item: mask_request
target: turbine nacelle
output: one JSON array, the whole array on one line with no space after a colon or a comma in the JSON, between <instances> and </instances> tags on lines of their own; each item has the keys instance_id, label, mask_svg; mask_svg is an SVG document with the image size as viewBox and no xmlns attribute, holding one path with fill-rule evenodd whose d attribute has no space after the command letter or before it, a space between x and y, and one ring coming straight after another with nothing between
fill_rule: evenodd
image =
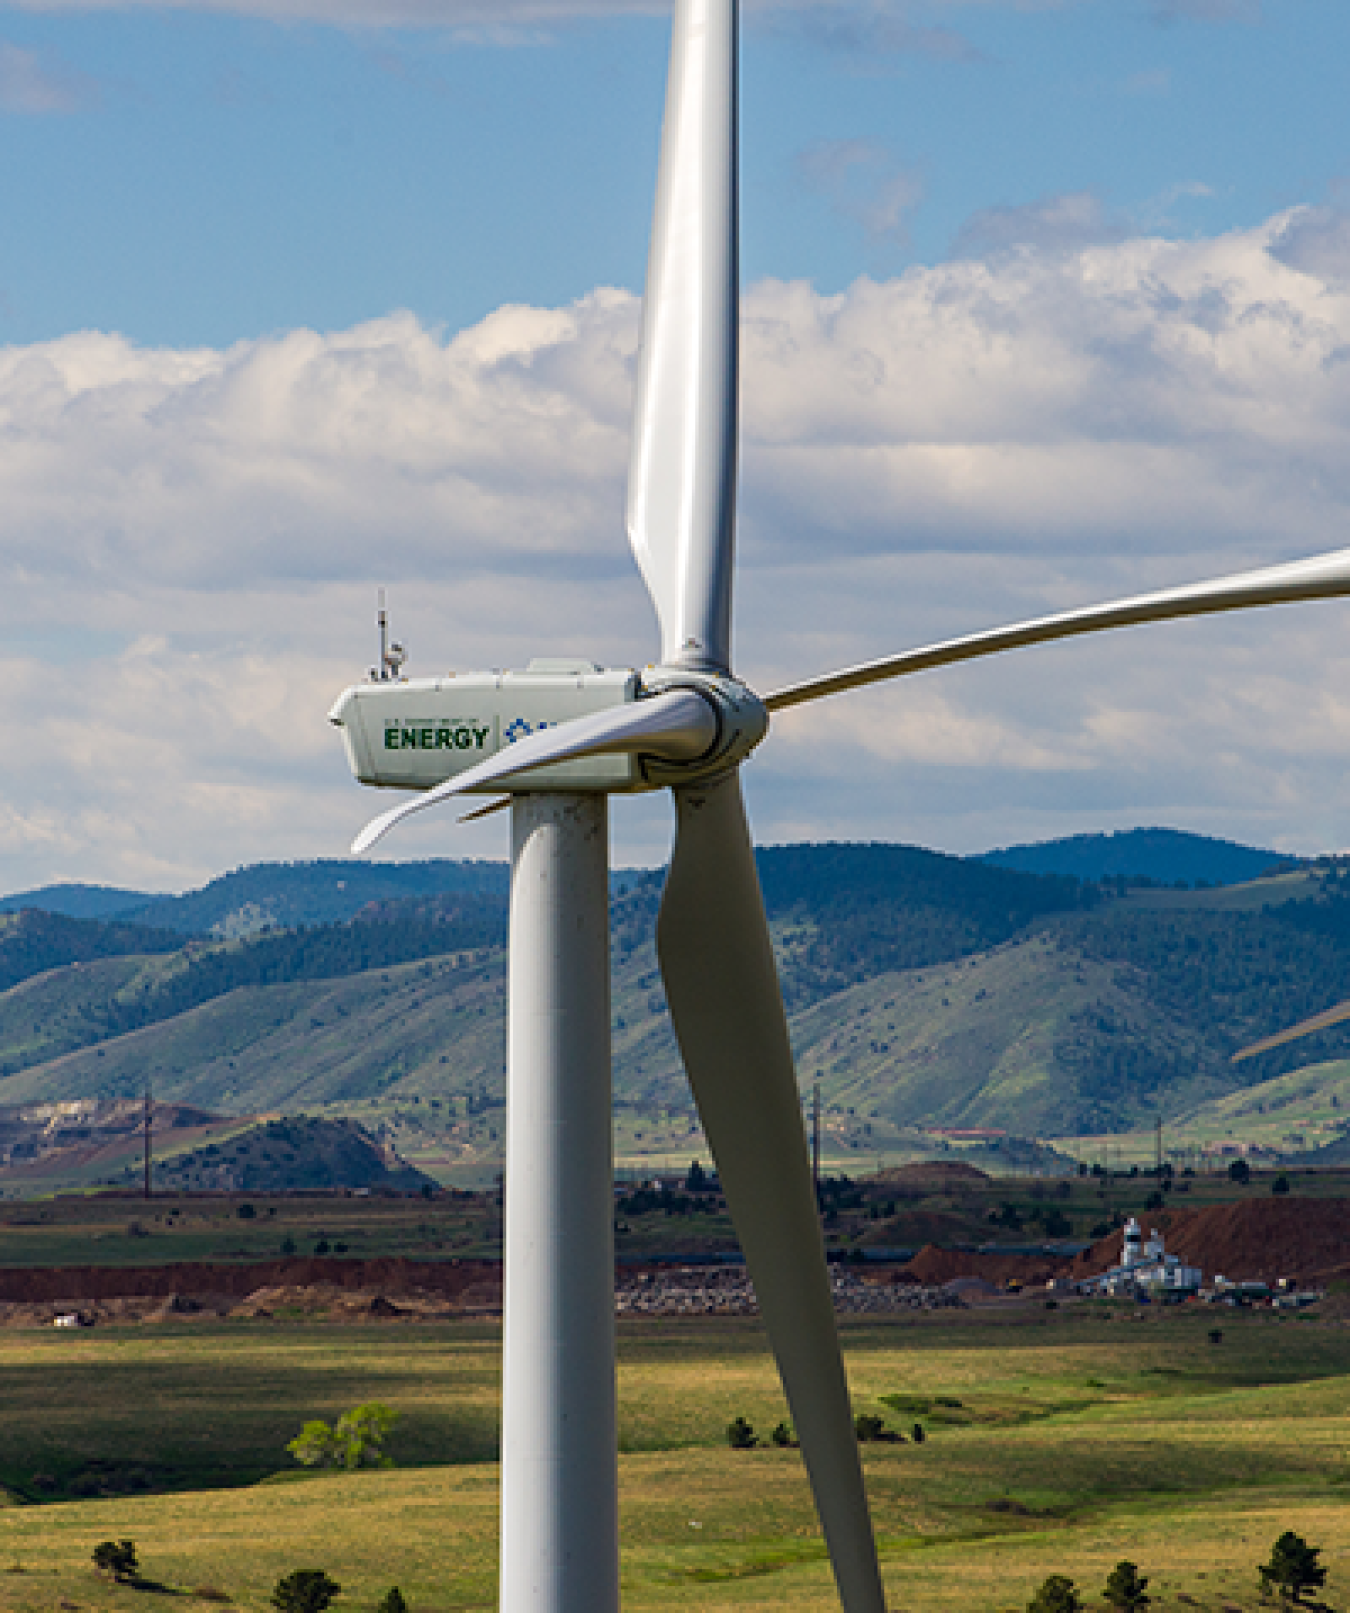
<instances>
[{"instance_id":1,"label":"turbine nacelle","mask_svg":"<svg viewBox=\"0 0 1350 1613\"><path fill-rule=\"evenodd\" d=\"M732 676L673 667L610 670L583 660L535 659L522 671L495 671L353 685L343 692L329 712L329 721L341 730L352 771L360 783L428 792L451 784L453 794L501 794L564 790L585 793L635 793L671 785L701 782L741 763L767 734L769 716L761 699ZM531 750L556 748L545 735L555 735L564 750L570 723L600 719L614 712L619 745L549 761L542 754L522 771L513 748L526 738L536 741ZM653 723L659 704L671 720ZM681 693L696 700L662 700Z\"/></svg>"}]
</instances>

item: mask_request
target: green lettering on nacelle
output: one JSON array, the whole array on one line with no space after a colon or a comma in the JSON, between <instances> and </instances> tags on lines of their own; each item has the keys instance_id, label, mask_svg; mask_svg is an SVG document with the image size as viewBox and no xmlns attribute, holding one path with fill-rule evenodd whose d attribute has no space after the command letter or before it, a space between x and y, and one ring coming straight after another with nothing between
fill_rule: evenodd
<instances>
[{"instance_id":1,"label":"green lettering on nacelle","mask_svg":"<svg viewBox=\"0 0 1350 1613\"><path fill-rule=\"evenodd\" d=\"M424 727L404 727L389 725L384 731L384 748L388 751L408 749L439 750L453 749L462 750L483 750L491 728L471 725Z\"/></svg>"}]
</instances>

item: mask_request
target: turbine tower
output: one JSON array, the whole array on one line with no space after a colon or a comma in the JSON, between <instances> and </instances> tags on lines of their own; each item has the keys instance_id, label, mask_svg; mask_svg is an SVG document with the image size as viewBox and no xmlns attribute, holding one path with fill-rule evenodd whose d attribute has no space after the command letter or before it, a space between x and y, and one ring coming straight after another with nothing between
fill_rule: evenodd
<instances>
[{"instance_id":1,"label":"turbine tower","mask_svg":"<svg viewBox=\"0 0 1350 1613\"><path fill-rule=\"evenodd\" d=\"M733 674L731 644L738 399L737 0L677 0L636 393L627 515L629 538L660 622L661 660L643 673L580 661L534 661L523 671L416 680L379 677L346 690L331 710L360 781L422 792L373 821L352 846L359 854L409 814L468 793L507 798L512 820L508 1052L500 1606L507 1613L615 1613L619 1605L615 1435L607 796L669 787L677 829L657 926L658 955L676 1038L753 1282L801 1446L843 1607L850 1613L884 1613L884 1599L838 1340L785 1015L740 787L738 768L765 736L772 713L884 679L1083 633L1178 617L1350 594L1350 550L985 631L792 684L761 699Z\"/></svg>"}]
</instances>

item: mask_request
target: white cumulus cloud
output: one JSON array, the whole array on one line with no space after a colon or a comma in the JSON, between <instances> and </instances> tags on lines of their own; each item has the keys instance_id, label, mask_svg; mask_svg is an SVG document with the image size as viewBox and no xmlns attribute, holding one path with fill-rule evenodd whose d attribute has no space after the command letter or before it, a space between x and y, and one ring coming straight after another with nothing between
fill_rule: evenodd
<instances>
[{"instance_id":1,"label":"white cumulus cloud","mask_svg":"<svg viewBox=\"0 0 1350 1613\"><path fill-rule=\"evenodd\" d=\"M640 665L656 646L653 620L622 538L622 509L637 300L604 289L565 309L503 308L471 330L447 334L400 314L331 335L299 330L216 350L150 350L99 332L0 351L0 722L0 889L66 876L169 887L257 858L336 854L379 800L351 784L324 711L369 660L375 586L385 585L415 673L520 663L533 654L580 653ZM1350 543L1350 302L1334 227L1302 211L1211 241L1128 238L1069 249L1030 244L821 295L805 284L763 283L746 296L738 668L760 688L969 629ZM1327 604L1113 635L925 677L784 716L748 776L760 834L897 838L965 850L1063 830L1165 821L1293 849L1344 845L1350 690L1345 605ZM430 816L390 854L502 855L501 819L463 831ZM666 808L616 808L619 860L663 854Z\"/></svg>"}]
</instances>

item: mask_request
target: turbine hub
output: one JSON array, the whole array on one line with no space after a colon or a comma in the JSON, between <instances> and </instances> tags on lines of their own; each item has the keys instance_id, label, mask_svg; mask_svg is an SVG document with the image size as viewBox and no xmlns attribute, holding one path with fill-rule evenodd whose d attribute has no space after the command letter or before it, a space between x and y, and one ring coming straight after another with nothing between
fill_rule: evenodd
<instances>
[{"instance_id":1,"label":"turbine hub","mask_svg":"<svg viewBox=\"0 0 1350 1613\"><path fill-rule=\"evenodd\" d=\"M650 667L642 677L642 694L650 696L681 688L697 692L711 707L717 719L717 737L709 750L695 761L675 763L654 758L643 758L642 771L645 781L651 786L674 786L704 781L725 774L741 764L767 735L770 719L766 706L748 686L727 672L701 672L679 665Z\"/></svg>"}]
</instances>

